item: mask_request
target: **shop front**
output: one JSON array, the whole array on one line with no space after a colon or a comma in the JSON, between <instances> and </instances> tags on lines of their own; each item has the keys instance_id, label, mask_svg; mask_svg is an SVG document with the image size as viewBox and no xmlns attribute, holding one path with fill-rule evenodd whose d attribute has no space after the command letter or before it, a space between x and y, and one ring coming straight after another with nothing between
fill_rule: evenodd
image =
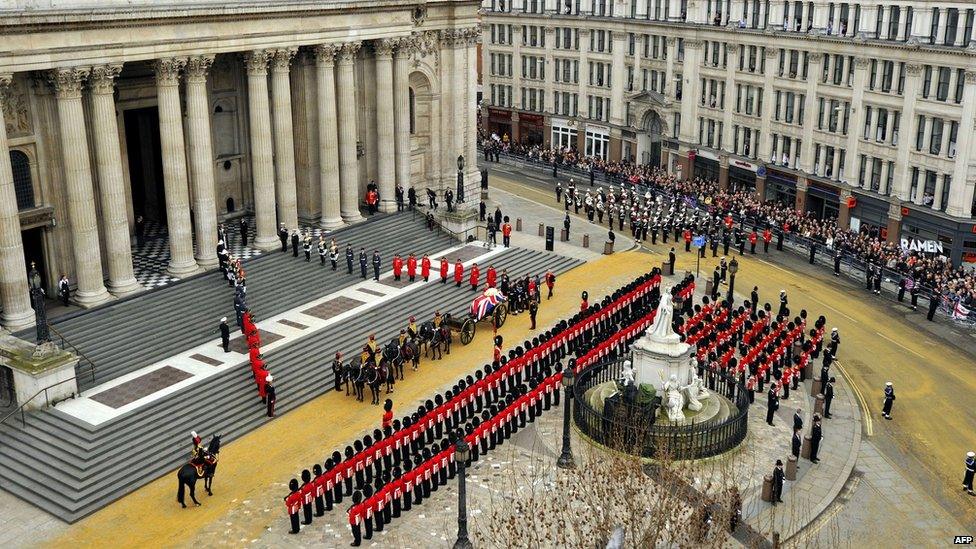
<instances>
[{"instance_id":1,"label":"shop front","mask_svg":"<svg viewBox=\"0 0 976 549\"><path fill-rule=\"evenodd\" d=\"M864 232L873 237L887 239L889 202L870 195L854 193L856 201L854 208L850 212L850 228L854 231Z\"/></svg>"},{"instance_id":2,"label":"shop front","mask_svg":"<svg viewBox=\"0 0 976 549\"><path fill-rule=\"evenodd\" d=\"M728 177L729 188L734 192L745 191L750 193L755 192L756 186L756 173L759 167L755 164L740 160L730 159Z\"/></svg>"},{"instance_id":3,"label":"shop front","mask_svg":"<svg viewBox=\"0 0 976 549\"><path fill-rule=\"evenodd\" d=\"M519 128L520 142L525 145L531 146L536 145L542 146L544 135L544 115L519 112Z\"/></svg>"},{"instance_id":4,"label":"shop front","mask_svg":"<svg viewBox=\"0 0 976 549\"><path fill-rule=\"evenodd\" d=\"M944 214L932 212L919 206L907 204L902 210L900 246L906 250L949 257L953 265L976 266L976 225L970 223L961 223Z\"/></svg>"},{"instance_id":5,"label":"shop front","mask_svg":"<svg viewBox=\"0 0 976 549\"><path fill-rule=\"evenodd\" d=\"M510 111L493 108L488 108L488 131L495 134L500 138L504 140L512 138L512 116Z\"/></svg>"},{"instance_id":6,"label":"shop front","mask_svg":"<svg viewBox=\"0 0 976 549\"><path fill-rule=\"evenodd\" d=\"M808 186L806 198L806 211L814 217L818 219L837 219L839 215L840 203L840 191L835 187L819 183L812 180L808 180Z\"/></svg>"},{"instance_id":7,"label":"shop front","mask_svg":"<svg viewBox=\"0 0 976 549\"><path fill-rule=\"evenodd\" d=\"M693 177L702 179L708 181L718 181L720 176L720 164L717 155L709 151L702 150L698 150L693 152L695 153L693 165ZM693 154L689 151L689 155Z\"/></svg>"},{"instance_id":8,"label":"shop front","mask_svg":"<svg viewBox=\"0 0 976 549\"><path fill-rule=\"evenodd\" d=\"M764 200L786 205L791 206L795 206L796 202L796 176L791 174L767 168L767 170Z\"/></svg>"},{"instance_id":9,"label":"shop front","mask_svg":"<svg viewBox=\"0 0 976 549\"><path fill-rule=\"evenodd\" d=\"M570 125L566 119L551 118L551 147L558 149L573 149L577 148L578 138L578 133L576 128Z\"/></svg>"}]
</instances>

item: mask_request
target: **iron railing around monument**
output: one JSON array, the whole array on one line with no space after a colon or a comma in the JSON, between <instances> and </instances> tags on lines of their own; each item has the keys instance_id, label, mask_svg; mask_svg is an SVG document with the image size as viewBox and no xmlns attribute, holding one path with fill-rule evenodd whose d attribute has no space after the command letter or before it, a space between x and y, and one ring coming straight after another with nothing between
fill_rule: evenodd
<instances>
[{"instance_id":1,"label":"iron railing around monument","mask_svg":"<svg viewBox=\"0 0 976 549\"><path fill-rule=\"evenodd\" d=\"M577 374L573 390L575 403L573 411L574 421L581 432L595 442L612 449L648 458L663 457L683 460L704 458L721 454L733 449L745 439L747 431L749 402L745 387L735 379L724 373L706 372L706 385L729 400L734 407L728 417L685 424L655 421L652 415L658 412L655 406L629 403L620 398L614 400L612 405L601 410L591 405L585 397L588 390L621 377L624 359L594 364Z\"/></svg>"}]
</instances>

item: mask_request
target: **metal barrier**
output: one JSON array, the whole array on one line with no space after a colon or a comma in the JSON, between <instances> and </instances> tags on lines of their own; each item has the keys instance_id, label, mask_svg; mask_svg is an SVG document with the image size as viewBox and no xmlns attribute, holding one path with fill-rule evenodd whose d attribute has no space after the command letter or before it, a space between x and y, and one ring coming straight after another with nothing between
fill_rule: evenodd
<instances>
[{"instance_id":1,"label":"metal barrier","mask_svg":"<svg viewBox=\"0 0 976 549\"><path fill-rule=\"evenodd\" d=\"M659 457L684 460L697 459L718 455L733 449L745 439L748 426L748 413L749 403L745 388L734 379L730 380L725 373L715 374L714 382L719 382L732 389L731 401L735 408L731 416L720 420L686 424L667 423L663 424L654 422L651 414L656 413L656 407L618 403L611 416L594 408L581 397L587 390L620 377L624 359L591 365L579 373L574 388L574 421L582 433L597 443L615 450L650 458Z\"/></svg>"}]
</instances>

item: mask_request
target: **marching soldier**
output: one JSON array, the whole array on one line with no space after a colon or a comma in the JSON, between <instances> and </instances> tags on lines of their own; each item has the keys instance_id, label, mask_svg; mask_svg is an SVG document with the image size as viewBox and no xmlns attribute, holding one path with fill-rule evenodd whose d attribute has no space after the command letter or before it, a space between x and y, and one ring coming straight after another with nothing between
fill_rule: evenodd
<instances>
[{"instance_id":1,"label":"marching soldier","mask_svg":"<svg viewBox=\"0 0 976 549\"><path fill-rule=\"evenodd\" d=\"M367 274L368 258L364 247L361 247L359 254L359 260L361 275L362 280L367 278Z\"/></svg>"},{"instance_id":2,"label":"marching soldier","mask_svg":"<svg viewBox=\"0 0 976 549\"><path fill-rule=\"evenodd\" d=\"M893 403L896 397L892 382L888 381L885 385L884 396L884 401L882 415L885 419L890 420L892 419L891 414Z\"/></svg>"},{"instance_id":3,"label":"marching soldier","mask_svg":"<svg viewBox=\"0 0 976 549\"><path fill-rule=\"evenodd\" d=\"M374 253L372 257L372 263L374 271L374 280L379 282L380 276L381 259L378 250L374 250Z\"/></svg>"},{"instance_id":4,"label":"marching soldier","mask_svg":"<svg viewBox=\"0 0 976 549\"><path fill-rule=\"evenodd\" d=\"M281 242L282 251L284 254L287 250L288 236L288 232L286 227L284 223L281 223L280 228L278 233L280 242Z\"/></svg>"}]
</instances>

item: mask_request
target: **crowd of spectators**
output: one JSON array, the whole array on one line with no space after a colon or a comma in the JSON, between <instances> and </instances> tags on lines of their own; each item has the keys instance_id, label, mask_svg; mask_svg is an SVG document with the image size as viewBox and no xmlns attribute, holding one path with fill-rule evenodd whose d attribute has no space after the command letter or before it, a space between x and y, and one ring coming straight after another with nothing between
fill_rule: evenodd
<instances>
[{"instance_id":1,"label":"crowd of spectators","mask_svg":"<svg viewBox=\"0 0 976 549\"><path fill-rule=\"evenodd\" d=\"M839 227L835 218L819 219L810 212L797 211L793 204L759 199L752 190L720 189L717 181L698 178L682 179L658 167L625 161L616 162L582 154L574 147L548 148L511 142L507 137L482 133L482 144L486 148L546 164L555 164L561 168L574 168L586 172L593 171L598 177L644 185L674 196L692 200L698 205L716 213L732 212L740 218L753 223L782 228L788 233L815 241L831 250L838 250L864 265L884 266L892 276L908 279L909 285L918 285L924 295L935 291L944 298L944 306L951 310L957 302L970 310L976 309L976 271L961 265L953 266L948 256L904 249L896 242L887 241L878 228L863 225L856 231Z\"/></svg>"}]
</instances>

